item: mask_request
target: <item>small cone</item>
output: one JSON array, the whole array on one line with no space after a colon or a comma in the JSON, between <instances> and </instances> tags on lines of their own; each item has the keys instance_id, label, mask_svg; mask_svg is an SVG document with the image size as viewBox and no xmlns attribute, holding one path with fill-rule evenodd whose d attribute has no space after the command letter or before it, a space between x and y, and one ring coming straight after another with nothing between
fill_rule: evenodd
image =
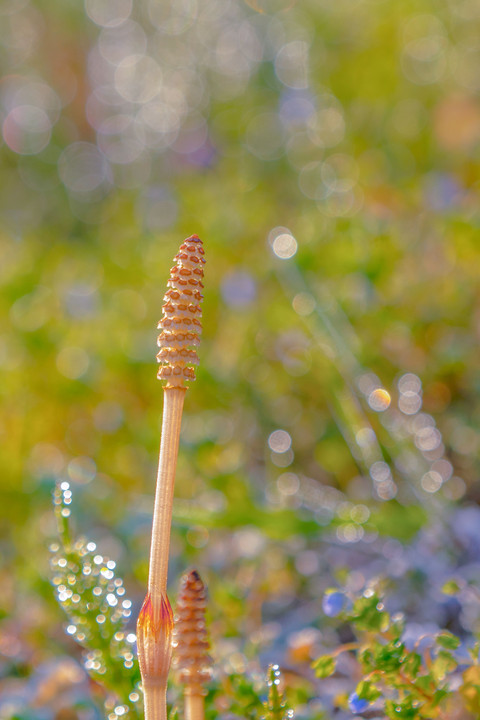
<instances>
[{"instance_id":1,"label":"small cone","mask_svg":"<svg viewBox=\"0 0 480 720\"><path fill-rule=\"evenodd\" d=\"M211 672L211 660L208 654L209 644L207 637L205 614L207 597L205 587L197 571L193 570L182 577L180 590L177 602L174 631L174 663L178 671L179 679L186 687L185 692L195 694L206 694L202 685L209 679Z\"/></svg>"},{"instance_id":2,"label":"small cone","mask_svg":"<svg viewBox=\"0 0 480 720\"><path fill-rule=\"evenodd\" d=\"M204 253L202 242L197 235L193 235L184 241L175 257L176 265L171 269L163 306L163 315L157 327L161 330L157 343L160 349L156 357L161 366L156 377L168 381L166 387L184 387L184 380L195 380L194 365L198 365L198 357L195 348L199 344L202 327L201 322L202 313L200 304L202 300Z\"/></svg>"}]
</instances>

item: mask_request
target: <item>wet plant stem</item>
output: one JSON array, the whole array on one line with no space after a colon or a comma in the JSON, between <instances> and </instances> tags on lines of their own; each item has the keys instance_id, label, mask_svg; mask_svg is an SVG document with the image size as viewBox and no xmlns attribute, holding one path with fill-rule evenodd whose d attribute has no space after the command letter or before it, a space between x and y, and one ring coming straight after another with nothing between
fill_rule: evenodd
<instances>
[{"instance_id":1,"label":"wet plant stem","mask_svg":"<svg viewBox=\"0 0 480 720\"><path fill-rule=\"evenodd\" d=\"M148 686L150 685L144 685L144 712L145 720L166 720L167 716L166 697L166 682L164 686L163 684Z\"/></svg>"},{"instance_id":2,"label":"wet plant stem","mask_svg":"<svg viewBox=\"0 0 480 720\"><path fill-rule=\"evenodd\" d=\"M148 590L137 624L138 654L144 693L145 720L166 720L166 691L172 653L173 616L166 592L174 486L179 444L181 422L185 392L185 387L168 387L164 387L164 401L161 440L154 509L149 567Z\"/></svg>"},{"instance_id":3,"label":"wet plant stem","mask_svg":"<svg viewBox=\"0 0 480 720\"><path fill-rule=\"evenodd\" d=\"M185 690L184 699L184 712L185 720L204 720L204 693L201 688L196 688L187 686Z\"/></svg>"},{"instance_id":4,"label":"wet plant stem","mask_svg":"<svg viewBox=\"0 0 480 720\"><path fill-rule=\"evenodd\" d=\"M166 595L170 538L175 475L177 462L181 423L186 387L170 387L166 386L164 390L164 402L160 450L152 530L149 567L148 590L152 598L160 594Z\"/></svg>"}]
</instances>

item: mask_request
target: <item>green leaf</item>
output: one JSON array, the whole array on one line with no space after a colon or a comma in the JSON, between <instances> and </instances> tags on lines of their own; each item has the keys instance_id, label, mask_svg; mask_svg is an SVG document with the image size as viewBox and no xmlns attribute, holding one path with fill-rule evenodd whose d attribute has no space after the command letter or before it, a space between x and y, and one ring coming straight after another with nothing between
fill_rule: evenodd
<instances>
[{"instance_id":1,"label":"green leaf","mask_svg":"<svg viewBox=\"0 0 480 720\"><path fill-rule=\"evenodd\" d=\"M433 705L436 706L440 705L441 701L447 696L453 694L445 687L437 689L434 693L433 698Z\"/></svg>"},{"instance_id":2,"label":"green leaf","mask_svg":"<svg viewBox=\"0 0 480 720\"><path fill-rule=\"evenodd\" d=\"M356 691L359 697L368 701L373 702L382 695L381 691L376 688L374 684L368 681L363 680L356 686Z\"/></svg>"},{"instance_id":3,"label":"green leaf","mask_svg":"<svg viewBox=\"0 0 480 720\"><path fill-rule=\"evenodd\" d=\"M246 720L258 720L264 710L264 704L251 678L246 675L233 673L227 677L227 689L225 695L230 701L229 713L240 716Z\"/></svg>"},{"instance_id":4,"label":"green leaf","mask_svg":"<svg viewBox=\"0 0 480 720\"><path fill-rule=\"evenodd\" d=\"M407 701L401 702L388 700L386 701L385 710L387 716L393 720L413 720L419 717L418 709L413 706L411 697Z\"/></svg>"},{"instance_id":5,"label":"green leaf","mask_svg":"<svg viewBox=\"0 0 480 720\"><path fill-rule=\"evenodd\" d=\"M398 642L395 642L384 645L377 643L374 647L374 661L376 669L386 672L396 672L399 670L402 663L404 652L404 645Z\"/></svg>"},{"instance_id":6,"label":"green leaf","mask_svg":"<svg viewBox=\"0 0 480 720\"><path fill-rule=\"evenodd\" d=\"M432 666L432 673L437 681L444 679L448 673L452 672L459 666L453 655L445 650L440 650Z\"/></svg>"},{"instance_id":7,"label":"green leaf","mask_svg":"<svg viewBox=\"0 0 480 720\"><path fill-rule=\"evenodd\" d=\"M404 660L403 665L403 673L407 676L414 679L417 675L422 665L422 658L418 653L414 652L409 652Z\"/></svg>"},{"instance_id":8,"label":"green leaf","mask_svg":"<svg viewBox=\"0 0 480 720\"><path fill-rule=\"evenodd\" d=\"M436 681L431 673L419 676L414 682L413 687L421 691L422 698L425 693L431 694L432 690L436 685Z\"/></svg>"},{"instance_id":9,"label":"green leaf","mask_svg":"<svg viewBox=\"0 0 480 720\"><path fill-rule=\"evenodd\" d=\"M469 647L469 654L475 665L476 663L480 653L480 642L476 642L470 649Z\"/></svg>"},{"instance_id":10,"label":"green leaf","mask_svg":"<svg viewBox=\"0 0 480 720\"><path fill-rule=\"evenodd\" d=\"M452 579L451 579L444 584L442 588L442 592L447 595L454 595L458 594L461 590L460 586L459 585L456 580Z\"/></svg>"},{"instance_id":11,"label":"green leaf","mask_svg":"<svg viewBox=\"0 0 480 720\"><path fill-rule=\"evenodd\" d=\"M412 538L426 522L426 511L421 507L414 505L402 505L394 500L387 503L384 503L379 507L371 512L370 520L380 534L406 541Z\"/></svg>"},{"instance_id":12,"label":"green leaf","mask_svg":"<svg viewBox=\"0 0 480 720\"><path fill-rule=\"evenodd\" d=\"M383 631L388 628L390 619L388 613L384 610L382 601L376 593L372 593L372 595L359 597L354 603L352 611L350 615L351 619L359 630L376 631Z\"/></svg>"},{"instance_id":13,"label":"green leaf","mask_svg":"<svg viewBox=\"0 0 480 720\"><path fill-rule=\"evenodd\" d=\"M447 631L443 631L437 635L437 642L440 646L450 650L454 650L458 648L461 642L459 638L451 632Z\"/></svg>"},{"instance_id":14,"label":"green leaf","mask_svg":"<svg viewBox=\"0 0 480 720\"><path fill-rule=\"evenodd\" d=\"M330 655L323 655L318 658L312 663L312 667L319 678L325 678L331 676L335 672L336 666L336 660Z\"/></svg>"}]
</instances>

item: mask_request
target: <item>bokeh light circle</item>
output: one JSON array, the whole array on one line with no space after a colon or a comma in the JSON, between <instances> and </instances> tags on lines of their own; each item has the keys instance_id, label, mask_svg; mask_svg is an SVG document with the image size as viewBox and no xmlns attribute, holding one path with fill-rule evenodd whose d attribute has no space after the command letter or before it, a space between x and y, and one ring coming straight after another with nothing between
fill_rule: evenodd
<instances>
[{"instance_id":1,"label":"bokeh light circle","mask_svg":"<svg viewBox=\"0 0 480 720\"><path fill-rule=\"evenodd\" d=\"M77 193L90 193L98 189L107 180L109 173L109 166L104 156L96 146L90 143L84 142L78 142L70 145L66 148L60 157L58 167L60 177L65 186L71 191Z\"/></svg>"},{"instance_id":2,"label":"bokeh light circle","mask_svg":"<svg viewBox=\"0 0 480 720\"><path fill-rule=\"evenodd\" d=\"M296 254L298 247L297 241L288 228L278 227L270 231L268 239L274 253L279 259L289 259Z\"/></svg>"},{"instance_id":3,"label":"bokeh light circle","mask_svg":"<svg viewBox=\"0 0 480 720\"><path fill-rule=\"evenodd\" d=\"M102 27L114 27L120 25L129 17L132 10L133 0L115 0L115 2L110 2L103 0L85 0L85 8L88 15L94 23Z\"/></svg>"},{"instance_id":4,"label":"bokeh light circle","mask_svg":"<svg viewBox=\"0 0 480 720\"><path fill-rule=\"evenodd\" d=\"M130 102L142 104L151 100L160 92L162 84L162 72L157 62L151 57L145 55L133 54L126 57L119 63L115 72L114 81L115 87L118 93L126 100Z\"/></svg>"},{"instance_id":5,"label":"bokeh light circle","mask_svg":"<svg viewBox=\"0 0 480 720\"><path fill-rule=\"evenodd\" d=\"M46 112L42 109L33 105L20 105L11 110L8 114L3 123L2 130L3 138L7 146L16 153L22 155L34 155L40 153L49 143L51 137L52 123Z\"/></svg>"}]
</instances>

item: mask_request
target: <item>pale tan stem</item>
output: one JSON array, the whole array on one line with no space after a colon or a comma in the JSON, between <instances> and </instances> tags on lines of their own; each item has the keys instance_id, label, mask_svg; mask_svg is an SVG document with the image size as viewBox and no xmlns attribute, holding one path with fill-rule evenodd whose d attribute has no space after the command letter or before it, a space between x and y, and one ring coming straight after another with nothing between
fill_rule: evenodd
<instances>
[{"instance_id":1,"label":"pale tan stem","mask_svg":"<svg viewBox=\"0 0 480 720\"><path fill-rule=\"evenodd\" d=\"M144 700L145 720L166 720L167 716L166 703L166 684L159 685L144 686Z\"/></svg>"},{"instance_id":2,"label":"pale tan stem","mask_svg":"<svg viewBox=\"0 0 480 720\"><path fill-rule=\"evenodd\" d=\"M185 689L184 706L184 710L185 720L204 720L204 693L202 692L192 690L191 692L188 687Z\"/></svg>"},{"instance_id":3,"label":"pale tan stem","mask_svg":"<svg viewBox=\"0 0 480 720\"><path fill-rule=\"evenodd\" d=\"M166 690L172 650L171 639L173 624L173 617L166 593L174 487L185 387L168 387L164 388L164 402L160 450L152 530L149 571L148 590L137 625L138 654L144 694L145 720L166 720Z\"/></svg>"},{"instance_id":4,"label":"pale tan stem","mask_svg":"<svg viewBox=\"0 0 480 720\"><path fill-rule=\"evenodd\" d=\"M153 598L166 593L172 511L175 476L178 452L181 421L186 388L181 387L165 387L164 392L164 402L160 451L153 520L149 568L148 591Z\"/></svg>"}]
</instances>

